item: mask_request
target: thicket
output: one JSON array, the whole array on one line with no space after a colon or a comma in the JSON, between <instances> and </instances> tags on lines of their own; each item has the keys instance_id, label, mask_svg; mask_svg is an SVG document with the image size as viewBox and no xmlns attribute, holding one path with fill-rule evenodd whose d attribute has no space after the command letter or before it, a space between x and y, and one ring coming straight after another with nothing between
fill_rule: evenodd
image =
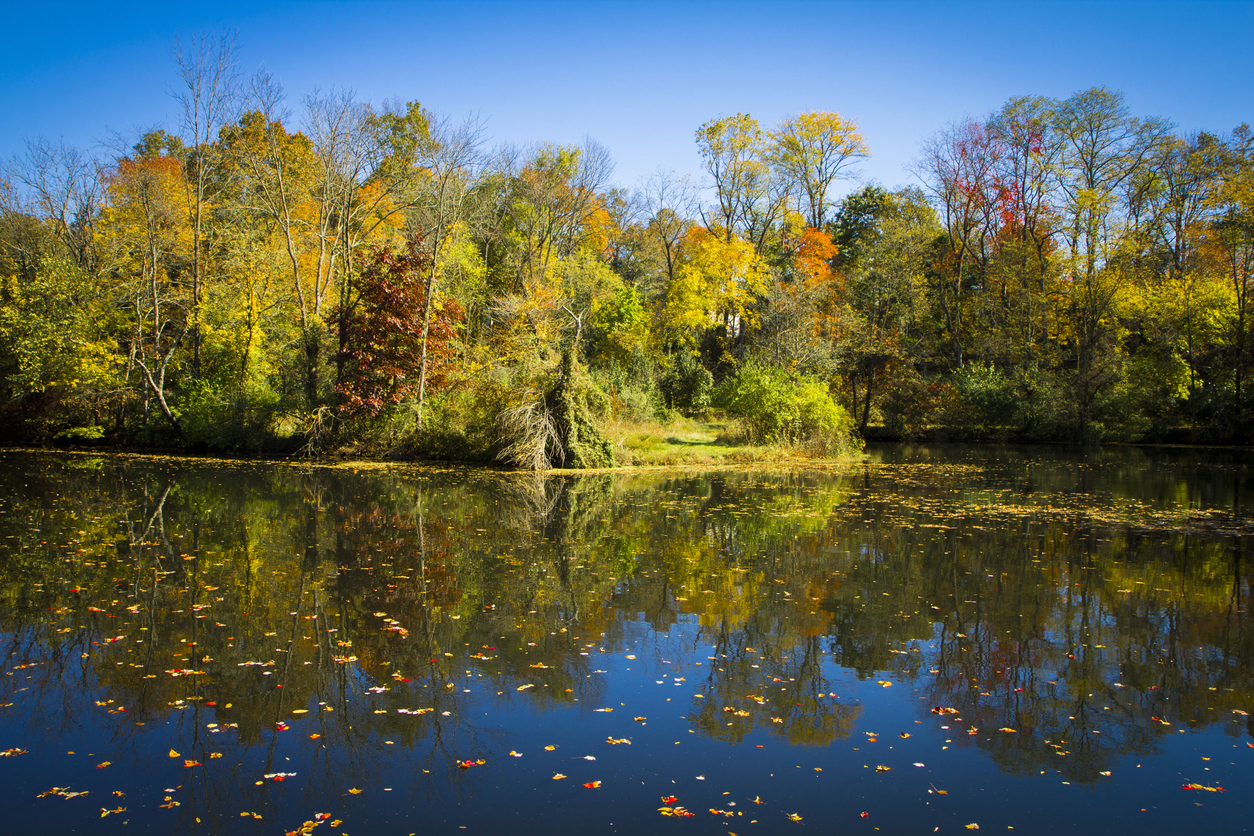
<instances>
[{"instance_id":1,"label":"thicket","mask_svg":"<svg viewBox=\"0 0 1254 836\"><path fill-rule=\"evenodd\" d=\"M1164 119L1134 117L1119 94L1096 88L1065 99L1015 98L987 118L954 124L923 143L916 170L923 188L859 187L835 199L868 149L853 122L834 113L803 113L767 130L746 114L709 121L695 132L708 180L704 192L680 176L654 176L633 192L611 187L612 161L600 145L487 148L480 125L437 117L414 103L377 109L338 89L307 97L295 131L278 85L262 73L244 85L227 45L200 41L181 57L186 119L176 133L148 132L124 155L104 160L40 139L0 168L0 436L13 441L122 444L239 452L359 453L508 462L525 467L601 467L615 460L605 423L731 415L754 441L825 453L855 449L858 436L1245 441L1251 418L1249 293L1254 252L1254 139L1244 125L1229 135L1178 135Z\"/></svg>"}]
</instances>

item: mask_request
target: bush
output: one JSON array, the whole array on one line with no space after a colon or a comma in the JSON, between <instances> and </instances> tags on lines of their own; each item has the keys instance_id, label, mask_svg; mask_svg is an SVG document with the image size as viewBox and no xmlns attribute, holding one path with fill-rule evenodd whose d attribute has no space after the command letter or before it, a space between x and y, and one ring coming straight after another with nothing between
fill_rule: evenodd
<instances>
[{"instance_id":1,"label":"bush","mask_svg":"<svg viewBox=\"0 0 1254 836\"><path fill-rule=\"evenodd\" d=\"M853 434L853 421L847 412L833 400L825 384L814 377L792 375L780 369L756 363L741 366L736 374L725 379L714 392L714 404L731 415L742 419L751 441L758 443L806 444L823 454L853 451L860 447Z\"/></svg>"}]
</instances>

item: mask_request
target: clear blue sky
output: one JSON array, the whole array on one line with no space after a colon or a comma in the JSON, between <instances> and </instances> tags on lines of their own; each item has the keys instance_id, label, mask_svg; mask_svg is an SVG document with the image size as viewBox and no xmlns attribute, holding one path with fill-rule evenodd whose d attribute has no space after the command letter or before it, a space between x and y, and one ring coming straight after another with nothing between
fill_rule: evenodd
<instances>
[{"instance_id":1,"label":"clear blue sky","mask_svg":"<svg viewBox=\"0 0 1254 836\"><path fill-rule=\"evenodd\" d=\"M237 30L245 72L263 65L285 85L294 104L314 87L348 86L376 105L396 96L457 117L474 110L486 119L493 141L574 143L589 135L608 147L617 163L616 183L628 187L660 167L695 174L701 170L692 135L699 124L715 117L747 111L768 127L790 112L831 109L858 121L874 155L863 167L866 177L890 186L912 182L906 168L924 139L952 120L985 116L1015 94L1062 96L1097 85L1122 90L1134 114L1169 117L1183 131L1226 131L1254 118L1254 2L810 2L258 2L27 4L8 9L0 68L0 158L19 152L24 139L41 135L88 147L116 132L130 137L151 126L177 128L171 48L177 34L227 27Z\"/></svg>"}]
</instances>

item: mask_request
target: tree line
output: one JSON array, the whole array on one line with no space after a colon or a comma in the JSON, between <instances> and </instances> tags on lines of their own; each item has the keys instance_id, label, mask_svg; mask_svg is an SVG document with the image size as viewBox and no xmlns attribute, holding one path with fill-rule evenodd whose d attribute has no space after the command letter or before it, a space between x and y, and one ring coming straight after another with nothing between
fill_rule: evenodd
<instances>
[{"instance_id":1,"label":"tree line","mask_svg":"<svg viewBox=\"0 0 1254 836\"><path fill-rule=\"evenodd\" d=\"M344 448L432 457L508 460L526 467L613 465L606 421L651 422L720 410L740 419L751 440L844 450L860 436L948 436L1037 440L1243 441L1251 419L1248 295L1254 251L1254 137L1244 124L1229 134L1181 134L1165 119L1134 116L1120 93L1095 87L1067 98L1015 97L987 118L954 122L923 143L914 168L922 188L856 184L856 164L871 153L854 121L833 112L802 112L768 129L746 114L710 120L695 131L707 186L661 171L630 190L613 187L611 155L599 143L489 147L482 122L441 117L410 101L372 106L344 89L318 90L293 103L272 76L241 74L231 36L203 35L175 48L182 119L177 131L152 130L107 158L39 138L0 168L0 425L8 439L89 441L239 451Z\"/></svg>"}]
</instances>

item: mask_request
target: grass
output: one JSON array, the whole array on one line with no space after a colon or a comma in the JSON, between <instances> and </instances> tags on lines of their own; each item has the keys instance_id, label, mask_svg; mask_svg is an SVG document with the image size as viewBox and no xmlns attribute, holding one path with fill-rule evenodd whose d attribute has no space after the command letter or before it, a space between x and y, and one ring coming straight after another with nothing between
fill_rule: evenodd
<instances>
[{"instance_id":1,"label":"grass","mask_svg":"<svg viewBox=\"0 0 1254 836\"><path fill-rule=\"evenodd\" d=\"M780 461L797 457L797 451L785 445L755 445L750 443L738 423L731 421L699 421L692 419L680 418L667 423L617 420L610 423L606 429L615 444L616 464L620 466L672 466L737 464Z\"/></svg>"}]
</instances>

